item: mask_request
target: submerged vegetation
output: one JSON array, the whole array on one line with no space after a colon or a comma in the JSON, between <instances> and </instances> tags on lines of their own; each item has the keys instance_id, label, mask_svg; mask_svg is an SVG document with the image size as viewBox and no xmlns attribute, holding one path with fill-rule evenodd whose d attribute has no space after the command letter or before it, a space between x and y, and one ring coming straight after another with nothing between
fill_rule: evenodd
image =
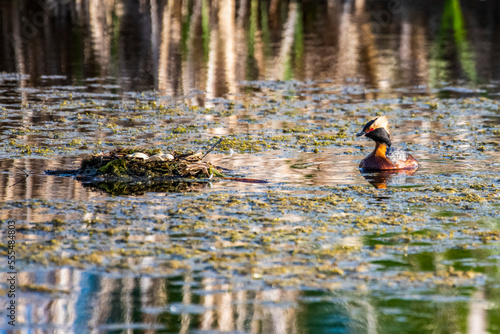
<instances>
[{"instance_id":1,"label":"submerged vegetation","mask_svg":"<svg viewBox=\"0 0 500 334\"><path fill-rule=\"evenodd\" d=\"M317 188L322 194L312 195L296 194L297 188L289 187L287 194L276 188L249 196L222 191L211 194L191 193L172 203L159 203L153 198L146 199L142 206L123 198L87 204L76 202L66 209L80 216L86 211L99 212L97 216L115 218L80 221L61 215L51 221L22 224L24 233L39 235L53 241L22 246L23 262L84 267L102 267L112 271L129 271L133 273L181 274L191 270L210 270L222 275L239 275L242 280L262 280L268 284L298 288L303 285L327 289L349 289L356 285L370 283L370 289L379 289L396 284L417 288L435 286L474 286L485 280L492 267L477 268L469 261L454 261L454 253L464 250L480 260L483 253L498 246L500 240L498 214L499 186L476 183L477 176L473 176L468 184L450 177L443 181L441 188L434 186L392 188L388 190L381 190L368 186L333 186ZM57 211L58 203L39 201L13 201L3 207L9 210L26 206L38 211ZM439 248L444 250L444 264L428 263L431 269L422 271L413 260L430 251L440 253ZM387 257L409 265L404 272L388 272L383 275L377 270ZM148 264L129 260L156 255L156 260ZM158 241L168 238L169 242L146 242L151 230ZM493 175L488 175L492 182L498 184ZM158 218L160 212L166 216Z\"/></svg>"}]
</instances>

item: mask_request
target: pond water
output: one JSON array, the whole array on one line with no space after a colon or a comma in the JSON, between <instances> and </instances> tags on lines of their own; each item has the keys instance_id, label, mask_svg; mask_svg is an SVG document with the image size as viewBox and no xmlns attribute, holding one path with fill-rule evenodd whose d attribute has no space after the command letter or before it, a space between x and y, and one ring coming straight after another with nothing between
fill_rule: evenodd
<instances>
[{"instance_id":1,"label":"pond water","mask_svg":"<svg viewBox=\"0 0 500 334\"><path fill-rule=\"evenodd\" d=\"M500 333L500 76L497 21L500 5L494 1L256 1L75 1L58 0L43 2L20 1L0 3L2 30L0 66L0 225L2 278L0 304L3 311L10 303L8 277L9 221L15 221L16 241L16 327L12 327L4 311L0 320L1 333ZM224 141L206 158L230 176L267 181L258 183L219 179L172 187L166 192L90 186L71 177L48 175L46 169L77 169L84 157L120 147L154 147L166 152L193 150L204 152L220 138ZM377 115L387 115L394 145L410 152L421 163L417 172L361 173L357 165L375 146L369 139L355 137L366 122Z\"/></svg>"}]
</instances>

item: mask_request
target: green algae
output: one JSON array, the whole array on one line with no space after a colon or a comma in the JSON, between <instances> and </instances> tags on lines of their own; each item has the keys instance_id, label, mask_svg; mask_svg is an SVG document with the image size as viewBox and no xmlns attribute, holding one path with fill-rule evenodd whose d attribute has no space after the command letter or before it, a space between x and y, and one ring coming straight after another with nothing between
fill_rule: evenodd
<instances>
[{"instance_id":1,"label":"green algae","mask_svg":"<svg viewBox=\"0 0 500 334\"><path fill-rule=\"evenodd\" d=\"M127 161L124 159L117 159L107 163L106 165L97 168L99 172L101 172L105 174L110 175L120 176L126 174L127 170L127 165L126 167Z\"/></svg>"},{"instance_id":2,"label":"green algae","mask_svg":"<svg viewBox=\"0 0 500 334\"><path fill-rule=\"evenodd\" d=\"M39 156L70 155L76 152L95 153L101 151L103 147L110 149L117 146L146 145L149 138L164 138L158 149L165 151L196 145L200 148L206 147L206 142L195 135L225 126L229 116L224 114L226 108L231 107L231 115L253 115L252 122L260 125L246 133L238 133L227 137L227 143L218 150L224 152L252 153L273 150L289 150L298 148L308 152L319 152L319 148L353 146L353 134L357 132L365 119L359 117L371 117L362 111L365 107L372 115L385 114L395 121L403 114L402 106L419 111L410 115L414 122L429 122L429 127L412 130L414 134L439 134L440 124L444 121L448 122L447 127L452 131L459 131L456 121L460 117L457 111L468 110L480 113L489 109L498 110L498 102L487 98L439 99L431 97L405 98L338 105L333 108L335 114L344 113L341 118L331 118L332 108L319 108L313 113L299 109L307 106L305 102L293 99L279 102L265 99L257 100L246 110L240 107L232 108L239 103L233 101L217 104L210 108L205 108L183 102L173 102L166 104L153 94L147 94L134 101L64 101L64 105L72 108L62 109L34 104L32 108L59 114L72 122L41 123L26 129L13 129L10 134L9 145L4 146L5 152L12 156ZM477 143L470 149L481 154L487 154L499 151L499 141L491 138L499 129L496 124L481 124L476 120L466 120L465 131L479 136ZM457 152L455 141L447 138L435 143L422 145L418 148L437 151L444 158L464 157L469 152ZM281 129L266 132L258 128L266 125L266 115L260 112L273 109L277 118L284 121ZM105 140L75 134L71 129L80 129L83 133L97 131L108 134ZM206 120L199 118L193 123L186 124L185 119L194 115L205 115L207 110L216 115L214 119ZM419 108L425 104L433 113L423 113ZM357 114L352 115L346 111L356 108ZM248 118L243 117L237 122L247 122ZM299 112L289 113L290 108ZM76 119L71 116L77 111ZM353 150L353 154L360 154Z\"/></svg>"}]
</instances>

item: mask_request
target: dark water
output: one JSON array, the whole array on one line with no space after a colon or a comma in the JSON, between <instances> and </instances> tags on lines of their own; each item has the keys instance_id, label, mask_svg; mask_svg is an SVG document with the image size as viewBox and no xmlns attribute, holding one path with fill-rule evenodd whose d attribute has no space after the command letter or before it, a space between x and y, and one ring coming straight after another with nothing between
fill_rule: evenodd
<instances>
[{"instance_id":1,"label":"dark water","mask_svg":"<svg viewBox=\"0 0 500 334\"><path fill-rule=\"evenodd\" d=\"M257 80L331 80L336 83L360 82L376 90L385 91L390 88L420 86L422 91L429 92L432 88L459 84L486 85L499 79L498 48L499 27L497 21L500 5L495 1L399 1L280 1L234 0L214 1L140 1L105 1L101 2L55 0L51 1L23 1L1 2L2 28L0 70L21 75L23 87L38 87L57 82L62 85L84 86L92 78L98 85L104 80L116 85L116 92L157 89L169 96L189 95L201 91L208 97L241 94L248 90L238 84L242 81ZM377 92L370 92L368 96L378 96Z\"/></svg>"},{"instance_id":2,"label":"dark water","mask_svg":"<svg viewBox=\"0 0 500 334\"><path fill-rule=\"evenodd\" d=\"M7 220L17 221L17 325L13 329L2 312L0 332L9 333L500 333L500 219L500 134L498 46L500 3L493 1L283 1L231 0L209 1L0 1L2 37L0 41L0 172L1 268L7 268ZM219 135L226 139L209 160L231 170L231 175L270 181L262 184L214 180L181 192L144 192L134 195L112 195L68 177L47 176L45 169L76 169L84 156L124 146L158 147L165 152L189 149L206 151ZM422 165L416 173L359 173L358 162L372 150L372 142L354 136L368 120L379 114L388 115L394 144L409 151ZM10 301L3 279L0 306L4 311Z\"/></svg>"}]
</instances>

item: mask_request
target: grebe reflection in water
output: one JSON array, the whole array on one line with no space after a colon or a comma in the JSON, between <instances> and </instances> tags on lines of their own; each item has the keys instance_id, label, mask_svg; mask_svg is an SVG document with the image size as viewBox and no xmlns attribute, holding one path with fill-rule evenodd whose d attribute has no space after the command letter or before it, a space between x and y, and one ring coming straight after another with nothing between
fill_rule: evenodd
<instances>
[{"instance_id":1,"label":"grebe reflection in water","mask_svg":"<svg viewBox=\"0 0 500 334\"><path fill-rule=\"evenodd\" d=\"M414 170L387 170L383 171L363 172L361 173L366 180L376 188L381 189L385 189L389 186L404 186L409 176L411 176L415 174L417 170L413 169Z\"/></svg>"}]
</instances>

